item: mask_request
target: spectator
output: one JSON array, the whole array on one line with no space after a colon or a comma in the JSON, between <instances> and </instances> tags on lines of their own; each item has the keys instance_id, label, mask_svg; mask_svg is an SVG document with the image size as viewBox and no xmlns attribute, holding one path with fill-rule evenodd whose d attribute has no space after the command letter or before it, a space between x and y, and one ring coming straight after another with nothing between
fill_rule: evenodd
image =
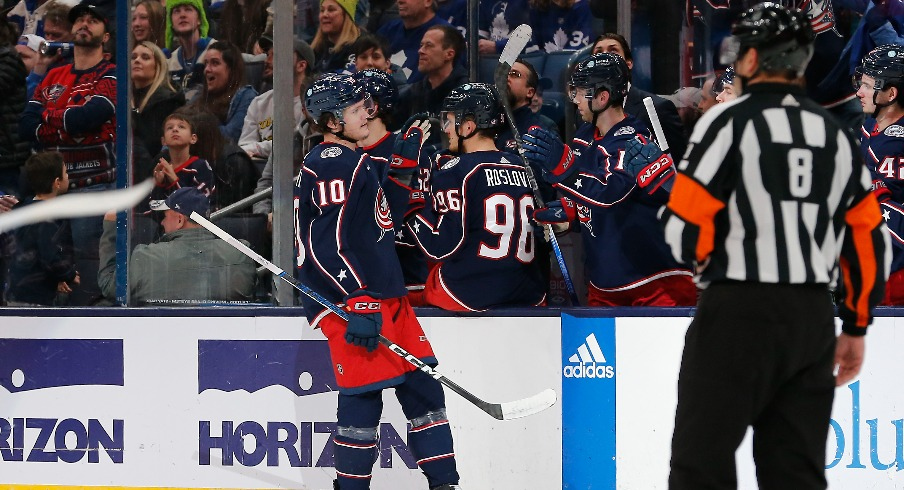
<instances>
[{"instance_id":1,"label":"spectator","mask_svg":"<svg viewBox=\"0 0 904 490\"><path fill-rule=\"evenodd\" d=\"M103 44L110 39L109 21L103 12L91 4L84 2L70 9L69 16L74 36L73 63L54 68L37 87L20 119L19 136L33 142L41 149L60 151L66 164L71 192L92 192L113 188L116 177L114 143L116 123L115 112L116 88L115 66L104 58ZM97 260L98 240L102 231L102 216L71 219L76 262L81 270ZM100 292L92 275L83 279L79 293L86 299Z\"/></svg>"},{"instance_id":2,"label":"spectator","mask_svg":"<svg viewBox=\"0 0 904 490\"><path fill-rule=\"evenodd\" d=\"M0 139L0 195L21 195L19 188L19 179L20 171L29 155L30 143L25 139L20 137L18 129L19 116L24 109L26 101L26 90L23 78L27 71L14 46L16 35L12 24L0 18L0 95L0 123L2 127Z\"/></svg>"},{"instance_id":3,"label":"spectator","mask_svg":"<svg viewBox=\"0 0 904 490\"><path fill-rule=\"evenodd\" d=\"M71 8L79 2L72 0L20 0L7 14L7 19L18 27L18 31L20 35L33 34L46 38L45 33L45 16L48 10L52 8L55 4L61 4Z\"/></svg>"},{"instance_id":4,"label":"spectator","mask_svg":"<svg viewBox=\"0 0 904 490\"><path fill-rule=\"evenodd\" d=\"M362 33L355 42L352 49L355 60L355 70L360 71L371 68L380 70L390 74L398 87L407 83L407 79L403 74L400 67L391 63L389 59L389 45L386 39L381 36L364 33Z\"/></svg>"},{"instance_id":5,"label":"spectator","mask_svg":"<svg viewBox=\"0 0 904 490\"><path fill-rule=\"evenodd\" d=\"M167 11L165 33L166 49L172 49L174 41L178 41L179 46L172 51L169 58L169 71L173 86L185 92L186 100L192 100L203 84L207 49L216 40L207 37L209 26L202 0L168 0L166 7Z\"/></svg>"},{"instance_id":6,"label":"spectator","mask_svg":"<svg viewBox=\"0 0 904 490\"><path fill-rule=\"evenodd\" d=\"M494 55L502 52L511 32L520 25L529 23L529 9L527 0L490 0L479 2L478 33L480 38L478 42L480 55Z\"/></svg>"},{"instance_id":7,"label":"spectator","mask_svg":"<svg viewBox=\"0 0 904 490\"><path fill-rule=\"evenodd\" d=\"M73 40L72 29L72 23L69 19L69 15L70 9L78 3L71 0L58 1L60 0L52 0L43 5L44 13L43 22L44 24L42 37L49 42L67 42Z\"/></svg>"},{"instance_id":8,"label":"spectator","mask_svg":"<svg viewBox=\"0 0 904 490\"><path fill-rule=\"evenodd\" d=\"M534 27L533 34L533 43L547 53L578 50L589 45L593 32L591 21L592 17L588 0L528 0L530 25Z\"/></svg>"},{"instance_id":9,"label":"spectator","mask_svg":"<svg viewBox=\"0 0 904 490\"><path fill-rule=\"evenodd\" d=\"M420 80L408 86L401 96L403 103L399 113L404 116L424 112L436 115L440 112L445 97L455 88L468 81L468 71L458 63L459 57L463 55L465 48L464 40L458 30L446 23L428 28L423 36L418 53L418 71L421 76Z\"/></svg>"},{"instance_id":10,"label":"spectator","mask_svg":"<svg viewBox=\"0 0 904 490\"><path fill-rule=\"evenodd\" d=\"M586 254L586 268L589 279L587 304L591 306L692 306L697 302L692 270L674 260L659 225L657 213L669 196L662 184L674 175L674 165L662 165L659 172L638 186L638 178L626 170L622 154L628 143L644 131L643 137L650 138L640 120L624 113L621 105L628 92L629 69L625 60L616 54L598 53L579 63L571 77L572 98L584 123L577 131L571 148L564 147L555 136L542 129L534 128L525 136L525 155L534 164L544 169L543 177L567 198L547 204L546 208L537 211L535 217L539 222L556 224L578 222Z\"/></svg>"},{"instance_id":11,"label":"spectator","mask_svg":"<svg viewBox=\"0 0 904 490\"><path fill-rule=\"evenodd\" d=\"M192 147L192 153L208 161L212 167L216 189L210 196L212 210L218 210L252 194L259 177L259 172L252 160L237 144L224 138L219 128L219 121L214 115L207 111L201 111L191 116L198 139Z\"/></svg>"},{"instance_id":12,"label":"spectator","mask_svg":"<svg viewBox=\"0 0 904 490\"><path fill-rule=\"evenodd\" d=\"M672 102L659 96L642 90L631 83L629 78L629 91L623 104L624 112L640 120L648 129L652 127L649 116L642 101L647 97L652 97L655 110L660 120L671 154L679 158L683 155L687 144L682 123L676 107ZM605 52L619 54L626 62L629 70L633 68L633 60L630 48L625 38L619 34L613 33L605 33L598 37L594 44L593 54Z\"/></svg>"},{"instance_id":13,"label":"spectator","mask_svg":"<svg viewBox=\"0 0 904 490\"><path fill-rule=\"evenodd\" d=\"M274 104L274 91L270 90L254 98L249 106L245 116L242 132L238 142L239 146L253 159L265 159L269 157L272 147ZM296 126L305 117L301 95L315 63L315 57L311 47L302 40L294 39L293 85L294 117ZM272 73L273 41L269 36L263 36L259 43L267 52L267 63Z\"/></svg>"},{"instance_id":14,"label":"spectator","mask_svg":"<svg viewBox=\"0 0 904 490\"><path fill-rule=\"evenodd\" d=\"M557 134L558 130L556 123L547 117L531 110L531 102L536 95L540 84L540 78L533 65L519 57L512 66L507 76L508 99L515 125L519 135L525 134L530 127L537 126ZM517 149L512 131L506 125L501 131L496 141L497 146L499 150L517 153ZM535 173L539 173L539 169L535 169ZM550 200L554 196L548 196Z\"/></svg>"},{"instance_id":15,"label":"spectator","mask_svg":"<svg viewBox=\"0 0 904 490\"><path fill-rule=\"evenodd\" d=\"M20 119L20 136L32 141L42 149L59 149L67 165L71 189L79 189L98 184L109 184L115 182L115 167L113 145L115 133L115 111L116 89L115 66L103 58L102 45L110 36L106 16L91 5L83 3L71 9L70 15L75 35L74 62L51 70L35 91L34 97L28 104Z\"/></svg>"},{"instance_id":16,"label":"spectator","mask_svg":"<svg viewBox=\"0 0 904 490\"><path fill-rule=\"evenodd\" d=\"M207 49L204 85L199 95L191 104L195 109L211 111L221 121L220 129L225 138L236 143L241 135L245 116L251 102L258 94L254 88L245 84L245 65L241 53L236 46L225 42L215 42Z\"/></svg>"},{"instance_id":17,"label":"spectator","mask_svg":"<svg viewBox=\"0 0 904 490\"><path fill-rule=\"evenodd\" d=\"M741 87L734 84L734 77L735 73L733 67L728 67L713 85L713 90L716 94L716 102L721 103L728 102L736 99L741 93Z\"/></svg>"},{"instance_id":18,"label":"spectator","mask_svg":"<svg viewBox=\"0 0 904 490\"><path fill-rule=\"evenodd\" d=\"M266 10L272 0L226 0L223 5L217 30L220 40L230 42L238 47L244 53L253 53L255 44L264 33L267 19Z\"/></svg>"},{"instance_id":19,"label":"spectator","mask_svg":"<svg viewBox=\"0 0 904 490\"><path fill-rule=\"evenodd\" d=\"M467 38L467 0L435 0L435 12L437 16L457 28L464 38Z\"/></svg>"},{"instance_id":20,"label":"spectator","mask_svg":"<svg viewBox=\"0 0 904 490\"><path fill-rule=\"evenodd\" d=\"M212 167L208 161L191 154L191 148L198 142L198 135L194 123L185 111L176 111L165 118L163 128L163 144L167 146L169 159L161 157L153 171L155 187L151 195L152 202L162 200L178 189L186 187L196 188L206 196L214 192L215 184Z\"/></svg>"},{"instance_id":21,"label":"spectator","mask_svg":"<svg viewBox=\"0 0 904 490\"><path fill-rule=\"evenodd\" d=\"M390 45L390 61L402 67L402 72L405 76L408 83L415 83L424 77L418 70L420 44L427 30L436 24L449 25L446 21L436 16L434 11L435 7L433 0L398 0L399 19L392 20L384 24L377 30L377 34L387 39Z\"/></svg>"},{"instance_id":22,"label":"spectator","mask_svg":"<svg viewBox=\"0 0 904 490\"><path fill-rule=\"evenodd\" d=\"M712 77L708 77L701 88L701 98L698 104L698 112L702 115L719 101L715 99L718 94L715 89L716 78Z\"/></svg>"},{"instance_id":23,"label":"spectator","mask_svg":"<svg viewBox=\"0 0 904 490\"><path fill-rule=\"evenodd\" d=\"M157 0L142 0L136 4L132 12L131 32L132 36L132 45L134 46L141 42L146 41L153 43L162 49L166 47L165 37L166 17L166 11L164 6Z\"/></svg>"},{"instance_id":24,"label":"spectator","mask_svg":"<svg viewBox=\"0 0 904 490\"><path fill-rule=\"evenodd\" d=\"M39 51L41 44L45 42L44 38L31 34L20 36L20 38L15 46L15 51L18 52L26 71L26 75L31 73L39 57Z\"/></svg>"},{"instance_id":25,"label":"spectator","mask_svg":"<svg viewBox=\"0 0 904 490\"><path fill-rule=\"evenodd\" d=\"M354 14L358 0L322 0L320 8L319 20L320 24L311 44L318 64L314 67L314 73L338 72L349 71L349 65L354 65L352 46L360 34L360 30L354 21Z\"/></svg>"},{"instance_id":26,"label":"spectator","mask_svg":"<svg viewBox=\"0 0 904 490\"><path fill-rule=\"evenodd\" d=\"M16 248L10 265L9 280L9 306L65 306L68 293L72 292L72 288L80 284L80 278L74 262L72 235L68 220L51 220L21 226L14 231ZM67 171L62 156L57 152L41 152L30 157L25 165L25 175L28 184L35 194L33 198L18 203L13 209L21 209L40 201L52 199L66 192L69 187Z\"/></svg>"},{"instance_id":27,"label":"spectator","mask_svg":"<svg viewBox=\"0 0 904 490\"><path fill-rule=\"evenodd\" d=\"M44 19L44 35L43 40L49 42L62 42L71 43L73 39L72 24L69 19L70 6L66 3L52 1L46 5ZM68 64L73 63L73 54L71 49L54 51L44 54L39 53L32 68L29 72L27 79L27 97L31 99L37 86L51 69Z\"/></svg>"},{"instance_id":28,"label":"spectator","mask_svg":"<svg viewBox=\"0 0 904 490\"><path fill-rule=\"evenodd\" d=\"M162 148L164 133L163 129L165 119L172 113L185 104L184 95L171 86L168 74L166 58L158 46L149 40L137 43L132 52L131 76L133 85L131 101L132 105L133 154L135 163L134 174L136 182L150 177L156 163L154 157L158 155Z\"/></svg>"},{"instance_id":29,"label":"spectator","mask_svg":"<svg viewBox=\"0 0 904 490\"><path fill-rule=\"evenodd\" d=\"M359 148L377 161L386 163L388 167L388 177L382 184L393 220L397 255L400 263L407 292L407 297L412 306L427 306L423 296L427 272L426 258L413 241L404 225L404 217L408 210L409 198L413 190L424 188L415 177L429 173L430 163L425 151L412 158L392 154L404 147L404 137L393 133L388 130L398 99L398 91L394 80L385 72L375 69L366 69L353 74L356 85L369 95L374 105L373 113L368 119L367 124L369 132L368 136L358 142ZM403 134L407 133L408 128L403 128ZM424 120L423 124L430 124Z\"/></svg>"},{"instance_id":30,"label":"spectator","mask_svg":"<svg viewBox=\"0 0 904 490\"><path fill-rule=\"evenodd\" d=\"M194 212L207 218L209 212L209 198L195 188L187 187L175 191L164 201L155 204L155 210L164 212L162 223L164 234L157 243L137 245L130 255L128 267L128 282L132 300L139 305L156 304L175 306L221 301L249 302L252 298L256 271L252 260L193 221L189 216ZM111 212L104 216L104 230L100 247L101 267L98 273L98 281L102 286L104 297L111 300L115 298L115 265L116 214Z\"/></svg>"},{"instance_id":31,"label":"spectator","mask_svg":"<svg viewBox=\"0 0 904 490\"><path fill-rule=\"evenodd\" d=\"M517 155L497 150L494 139L506 121L495 86L479 83L466 83L453 90L443 103L443 130L449 141L449 155L438 156L431 180L432 203L416 213L407 223L409 230L428 257L440 263L429 272L424 295L429 304L451 311L480 311L501 306L539 306L545 303L546 285L539 265L532 217L534 206L532 187Z\"/></svg>"}]
</instances>

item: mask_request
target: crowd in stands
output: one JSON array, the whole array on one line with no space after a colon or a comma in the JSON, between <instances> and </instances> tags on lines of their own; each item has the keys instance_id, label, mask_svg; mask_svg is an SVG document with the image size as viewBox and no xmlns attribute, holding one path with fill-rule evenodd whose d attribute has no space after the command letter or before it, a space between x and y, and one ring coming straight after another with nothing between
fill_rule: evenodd
<instances>
[{"instance_id":1,"label":"crowd in stands","mask_svg":"<svg viewBox=\"0 0 904 490\"><path fill-rule=\"evenodd\" d=\"M271 0L134 0L128 4L107 0L6 0L0 33L0 213L64 193L105 191L117 186L116 127L124 115L116 113L117 90L129 90L132 183L154 178L155 190L132 214L154 230L131 253L128 276L133 299L145 305L178 300L222 302L261 300L261 283L251 264L219 247L179 207L180 202L208 214L273 186L273 133L274 110L273 53L290 47L274 42ZM544 67L548 58L581 52L571 63L605 52L625 62L627 91L598 113L604 118L636 118L638 133L653 126L642 100L651 97L676 164L684 153L695 122L701 114L740 95L743 86L717 62L707 61L688 85L669 95L658 96L629 81L636 61L628 40L592 14L600 10L597 0L480 0L477 27L479 60L468 60L466 0L295 0L291 101L295 125L293 174L297 174L304 156L322 139L320 127L305 107L305 91L324 74L361 75L376 70L393 93L372 93L378 111L372 137L360 145L390 161L398 156L378 138L411 128L413 119L432 120L431 138L413 167L424 166L434 151L451 151L445 115L450 94L469 82L493 83L492 72L480 69L480 80L469 80L469 64L489 60L493 69L512 29L525 22L534 28L524 55L508 71L508 101L517 135L505 124L475 140L517 157L517 140L534 133L534 143L547 137L568 149L565 137L590 138L605 136L579 132L583 122L596 121L597 113L582 117L580 100L562 82L568 74L550 74ZM115 214L42 224L0 236L0 269L6 286L2 300L11 305L86 305L115 303ZM822 63L806 82L811 96L834 111L859 133L863 116L849 81L862 56L877 45L904 41L904 13L853 0L801 2L815 24ZM617 251L645 248L584 229L583 260L570 264L594 291L646 281L661 270L625 272L626 283L593 284L595 271L585 271L584 261L635 260L629 252L618 259ZM716 18L725 34L731 17L750 1L689 1L688 27ZM579 181L566 183L537 179L545 203L568 197L593 201ZM405 278L410 290L422 291L435 256L422 251ZM390 176L405 186L429 191L429 162L426 169L394 169ZM541 283L557 268L545 240L537 239ZM273 200L266 196L253 205L253 214L267 217L266 233L272 233ZM115 59L130 59L131 86L116 85ZM129 47L115 46L116 28L129 29ZM719 57L715 33L699 58ZM117 9L130 8L131 24L116 26ZM855 20L844 33L826 15ZM537 177L550 171L537 159L528 161ZM691 275L690 265L667 264L683 278ZM684 291L674 305L694 304L694 295ZM585 225L592 221L579 203L576 212ZM415 243L400 238L400 257ZM596 263L592 268L614 268L612 263ZM636 240L653 230L625 236ZM544 302L528 294L530 305ZM615 248L604 258L597 250ZM399 225L399 236L411 231Z\"/></svg>"}]
</instances>

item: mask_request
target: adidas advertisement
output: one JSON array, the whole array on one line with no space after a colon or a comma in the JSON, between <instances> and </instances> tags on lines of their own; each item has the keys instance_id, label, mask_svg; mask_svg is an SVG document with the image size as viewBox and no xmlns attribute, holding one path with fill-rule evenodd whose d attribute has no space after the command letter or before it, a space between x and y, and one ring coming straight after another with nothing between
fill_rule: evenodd
<instances>
[{"instance_id":1,"label":"adidas advertisement","mask_svg":"<svg viewBox=\"0 0 904 490\"><path fill-rule=\"evenodd\" d=\"M562 314L562 419L563 489L616 489L616 383L615 318L579 318Z\"/></svg>"}]
</instances>

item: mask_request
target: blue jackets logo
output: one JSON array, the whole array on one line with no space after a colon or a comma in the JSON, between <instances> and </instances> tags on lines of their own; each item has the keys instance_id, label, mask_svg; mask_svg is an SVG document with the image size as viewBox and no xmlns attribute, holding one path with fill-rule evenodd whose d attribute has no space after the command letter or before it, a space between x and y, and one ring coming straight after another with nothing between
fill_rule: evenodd
<instances>
[{"instance_id":1,"label":"blue jackets logo","mask_svg":"<svg viewBox=\"0 0 904 490\"><path fill-rule=\"evenodd\" d=\"M563 375L567 378L592 378L605 379L614 378L615 374L614 366L608 364L596 337L592 332L578 348L576 353L569 357L568 362L570 363L563 368Z\"/></svg>"}]
</instances>

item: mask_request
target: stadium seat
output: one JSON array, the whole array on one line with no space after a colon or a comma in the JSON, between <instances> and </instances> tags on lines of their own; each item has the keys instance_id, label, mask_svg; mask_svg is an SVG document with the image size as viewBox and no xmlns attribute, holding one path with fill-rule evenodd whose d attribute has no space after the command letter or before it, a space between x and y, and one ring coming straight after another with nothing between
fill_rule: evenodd
<instances>
[{"instance_id":1,"label":"stadium seat","mask_svg":"<svg viewBox=\"0 0 904 490\"><path fill-rule=\"evenodd\" d=\"M528 53L524 53L521 57L523 60L529 62L534 68L537 71L538 75L542 76L546 61L546 53L541 50Z\"/></svg>"},{"instance_id":2,"label":"stadium seat","mask_svg":"<svg viewBox=\"0 0 904 490\"><path fill-rule=\"evenodd\" d=\"M565 92L568 64L569 60L574 53L570 51L558 51L560 52L547 53L545 57L545 63L542 71L540 71L541 77L548 78L552 83L551 91L560 92Z\"/></svg>"},{"instance_id":3,"label":"stadium seat","mask_svg":"<svg viewBox=\"0 0 904 490\"><path fill-rule=\"evenodd\" d=\"M540 110L540 114L544 115L554 121L561 130L565 121L565 111L570 105L565 93L554 91L547 91L543 93L543 103Z\"/></svg>"},{"instance_id":4,"label":"stadium seat","mask_svg":"<svg viewBox=\"0 0 904 490\"><path fill-rule=\"evenodd\" d=\"M494 84L494 76L495 70L499 63L498 56L495 55L491 56L485 56L481 55L479 59L478 81L483 83Z\"/></svg>"},{"instance_id":5,"label":"stadium seat","mask_svg":"<svg viewBox=\"0 0 904 490\"><path fill-rule=\"evenodd\" d=\"M268 257L272 256L271 250L272 248L270 235L267 231L267 215L246 213L248 214L237 214L226 216L216 220L215 224L234 237L248 241L251 249L264 257Z\"/></svg>"}]
</instances>

